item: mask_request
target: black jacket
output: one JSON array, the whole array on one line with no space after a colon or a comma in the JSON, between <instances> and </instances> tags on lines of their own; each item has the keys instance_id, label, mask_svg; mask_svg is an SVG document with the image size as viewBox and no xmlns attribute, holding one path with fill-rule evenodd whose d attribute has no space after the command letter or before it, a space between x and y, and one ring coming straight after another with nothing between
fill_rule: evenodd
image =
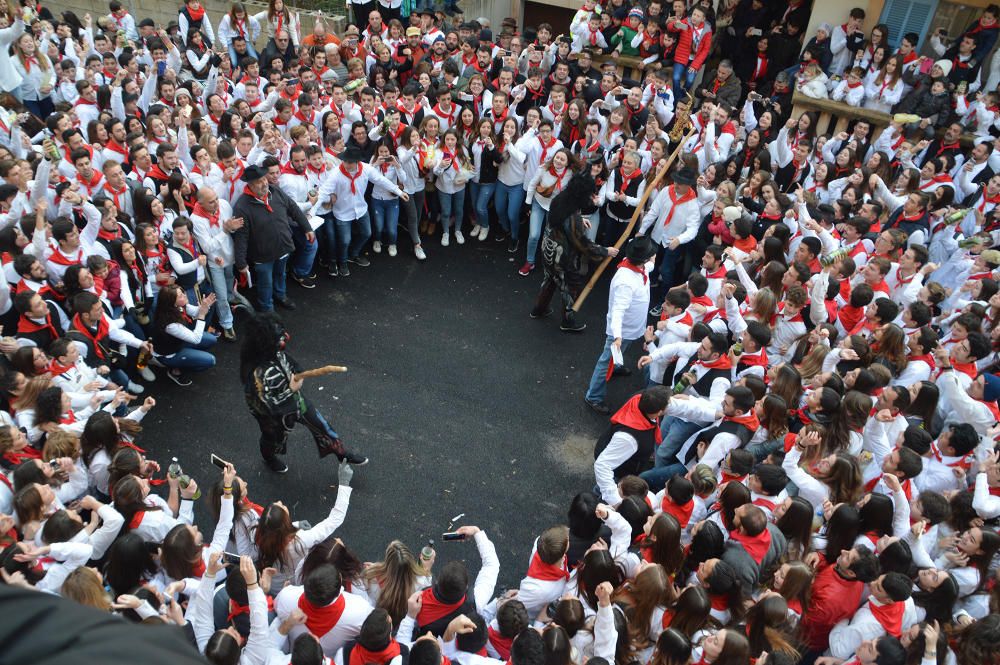
<instances>
[{"instance_id":1,"label":"black jacket","mask_svg":"<svg viewBox=\"0 0 1000 665\"><path fill-rule=\"evenodd\" d=\"M244 218L244 225L232 234L235 254L235 268L240 271L250 263L268 263L292 252L295 247L292 234L293 225L297 225L305 234L312 231L305 215L295 202L277 187L269 186L268 202L271 210L251 195L241 196L234 207L233 216Z\"/></svg>"}]
</instances>

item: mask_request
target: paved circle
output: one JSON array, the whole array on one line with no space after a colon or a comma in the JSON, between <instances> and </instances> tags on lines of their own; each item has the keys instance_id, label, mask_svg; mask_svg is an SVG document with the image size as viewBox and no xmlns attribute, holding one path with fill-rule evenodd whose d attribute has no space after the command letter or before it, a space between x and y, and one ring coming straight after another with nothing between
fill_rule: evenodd
<instances>
[{"instance_id":1,"label":"paved circle","mask_svg":"<svg viewBox=\"0 0 1000 665\"><path fill-rule=\"evenodd\" d=\"M526 569L532 541L547 526L564 522L569 500L576 492L592 487L593 442L606 422L584 406L582 398L603 339L607 297L607 277L586 303L581 319L589 324L584 334L570 335L558 331L558 312L541 321L528 318L540 280L540 269L529 278L517 276L515 263L500 243L473 241L443 249L434 241L424 243L431 258L421 264L411 257L409 245L400 245L400 257L374 256L371 268L353 267L349 279L320 277L317 289L304 290L289 280L289 295L299 306L296 311L282 313L292 334L290 350L304 367L344 363L350 372L307 380L304 388L344 439L372 460L355 472L351 508L339 536L365 561L379 560L389 540L399 538L416 551L434 537L440 562L460 555L477 568L473 546L440 542L440 534L455 525L474 524L484 528L497 547L502 569L499 587L515 586ZM288 473L279 477L264 468L257 449L257 425L246 410L237 374L238 346L219 342L216 369L194 377L194 385L183 389L162 378L153 386L159 405L146 420L140 444L163 465L174 454L197 480L216 477L218 471L207 462L211 451L235 463L257 503L284 500L294 518L318 523L333 505L337 480L335 459L319 460L307 431L299 426L289 439ZM609 395L612 405L620 404L637 385L635 377L615 380ZM211 533L207 509L196 507L197 521L208 540ZM450 519L462 513L466 515L452 526Z\"/></svg>"}]
</instances>

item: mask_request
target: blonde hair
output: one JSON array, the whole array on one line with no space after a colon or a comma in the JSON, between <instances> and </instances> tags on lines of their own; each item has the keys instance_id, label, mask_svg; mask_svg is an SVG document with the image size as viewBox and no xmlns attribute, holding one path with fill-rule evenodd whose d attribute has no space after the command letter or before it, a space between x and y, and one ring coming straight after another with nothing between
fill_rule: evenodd
<instances>
[{"instance_id":1,"label":"blonde hair","mask_svg":"<svg viewBox=\"0 0 1000 665\"><path fill-rule=\"evenodd\" d=\"M409 597L416 589L417 577L426 574L408 547L400 541L394 540L387 545L383 561L371 565L362 573L366 584L376 584L381 588L375 607L386 610L392 619L394 625L398 625L407 612L407 602Z\"/></svg>"},{"instance_id":2,"label":"blonde hair","mask_svg":"<svg viewBox=\"0 0 1000 665\"><path fill-rule=\"evenodd\" d=\"M40 68L44 71L48 71L51 66L50 61L43 51L40 45L36 43L36 51L33 57L37 59ZM20 46L20 41L22 37L26 35L30 36L30 32L24 33L15 40L13 46L15 54L23 67L27 70L26 58L23 51Z\"/></svg>"},{"instance_id":3,"label":"blonde hair","mask_svg":"<svg viewBox=\"0 0 1000 665\"><path fill-rule=\"evenodd\" d=\"M64 457L68 457L76 461L81 457L81 450L79 437L69 432L61 430L57 430L47 435L43 450L43 459L49 460Z\"/></svg>"},{"instance_id":4,"label":"blonde hair","mask_svg":"<svg viewBox=\"0 0 1000 665\"><path fill-rule=\"evenodd\" d=\"M100 577L93 569L86 567L79 567L72 571L66 578L60 590L61 596L73 600L82 605L98 609L107 612L111 611L111 599L104 587Z\"/></svg>"},{"instance_id":5,"label":"blonde hair","mask_svg":"<svg viewBox=\"0 0 1000 665\"><path fill-rule=\"evenodd\" d=\"M29 378L23 391L11 401L11 406L18 410L23 410L35 407L39 395L51 385L51 378L47 375Z\"/></svg>"}]
</instances>

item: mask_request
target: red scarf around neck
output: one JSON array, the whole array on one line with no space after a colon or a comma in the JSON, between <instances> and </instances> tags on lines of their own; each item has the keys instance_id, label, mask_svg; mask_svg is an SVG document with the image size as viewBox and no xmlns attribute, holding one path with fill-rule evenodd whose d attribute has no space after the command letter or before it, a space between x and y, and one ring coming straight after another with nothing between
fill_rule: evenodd
<instances>
[{"instance_id":1,"label":"red scarf around neck","mask_svg":"<svg viewBox=\"0 0 1000 665\"><path fill-rule=\"evenodd\" d=\"M611 417L610 422L628 427L635 430L643 431L651 429L655 429L654 436L657 444L661 443L661 434L658 419L654 421L649 420L640 410L638 405L641 395L637 394L631 398Z\"/></svg>"},{"instance_id":2,"label":"red scarf around neck","mask_svg":"<svg viewBox=\"0 0 1000 665\"><path fill-rule=\"evenodd\" d=\"M463 596L460 600L455 603L444 603L437 598L433 591L433 587L429 587L422 592L421 596L422 604L421 609L417 617L417 622L418 626L426 626L436 621L445 617L461 608L466 601L466 596Z\"/></svg>"},{"instance_id":3,"label":"red scarf around neck","mask_svg":"<svg viewBox=\"0 0 1000 665\"><path fill-rule=\"evenodd\" d=\"M877 605L873 597L869 602L869 608L873 616L886 631L889 634L898 639L901 635L903 614L905 609L905 601L900 601L891 603L884 605Z\"/></svg>"},{"instance_id":4,"label":"red scarf around neck","mask_svg":"<svg viewBox=\"0 0 1000 665\"><path fill-rule=\"evenodd\" d=\"M548 581L569 580L569 574L565 556L560 565L550 564L543 562L536 551L531 560L529 568L527 572L527 577L544 581Z\"/></svg>"},{"instance_id":5,"label":"red scarf around neck","mask_svg":"<svg viewBox=\"0 0 1000 665\"><path fill-rule=\"evenodd\" d=\"M756 536L749 536L738 530L734 530L730 532L730 539L740 544L757 565L760 565L770 548L772 537L770 532L766 527L761 533Z\"/></svg>"},{"instance_id":6,"label":"red scarf around neck","mask_svg":"<svg viewBox=\"0 0 1000 665\"><path fill-rule=\"evenodd\" d=\"M383 649L379 651L371 651L356 643L351 651L348 665L385 665L401 653L399 642L391 638L389 644Z\"/></svg>"},{"instance_id":7,"label":"red scarf around neck","mask_svg":"<svg viewBox=\"0 0 1000 665\"><path fill-rule=\"evenodd\" d=\"M343 614L346 604L345 598L342 592L330 605L319 607L308 601L304 593L299 597L298 606L306 616L306 625L310 632L319 639L326 634L337 624Z\"/></svg>"}]
</instances>

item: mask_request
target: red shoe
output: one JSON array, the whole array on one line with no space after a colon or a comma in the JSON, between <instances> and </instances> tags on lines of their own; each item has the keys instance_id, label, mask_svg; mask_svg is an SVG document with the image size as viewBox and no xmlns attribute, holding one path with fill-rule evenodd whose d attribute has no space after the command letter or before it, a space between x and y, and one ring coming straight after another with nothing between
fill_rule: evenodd
<instances>
[{"instance_id":1,"label":"red shoe","mask_svg":"<svg viewBox=\"0 0 1000 665\"><path fill-rule=\"evenodd\" d=\"M528 276L535 268L535 264L527 262L518 270L518 274L522 276Z\"/></svg>"}]
</instances>

